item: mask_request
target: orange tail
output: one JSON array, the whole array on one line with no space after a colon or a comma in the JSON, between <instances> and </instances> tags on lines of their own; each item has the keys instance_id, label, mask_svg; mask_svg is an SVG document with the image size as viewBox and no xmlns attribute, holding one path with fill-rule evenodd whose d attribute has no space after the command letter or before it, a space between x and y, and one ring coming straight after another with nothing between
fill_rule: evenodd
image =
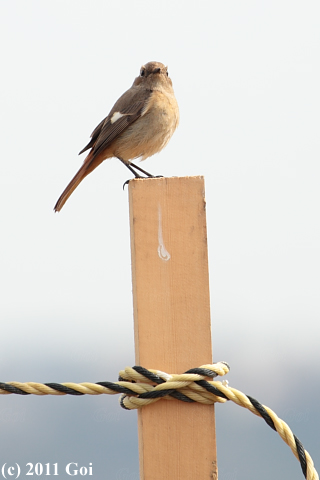
<instances>
[{"instance_id":1,"label":"orange tail","mask_svg":"<svg viewBox=\"0 0 320 480\"><path fill-rule=\"evenodd\" d=\"M73 192L85 177L91 172L102 162L104 158L99 156L94 159L91 151L86 158L82 166L67 186L59 198L54 208L54 212L59 212Z\"/></svg>"}]
</instances>

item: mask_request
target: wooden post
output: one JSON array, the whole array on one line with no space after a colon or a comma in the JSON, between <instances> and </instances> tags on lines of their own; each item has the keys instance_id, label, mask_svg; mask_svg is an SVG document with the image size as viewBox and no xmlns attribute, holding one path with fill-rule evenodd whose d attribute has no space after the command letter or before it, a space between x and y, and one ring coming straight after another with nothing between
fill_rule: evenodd
<instances>
[{"instance_id":1,"label":"wooden post","mask_svg":"<svg viewBox=\"0 0 320 480\"><path fill-rule=\"evenodd\" d=\"M203 177L136 179L129 182L129 194L132 264L136 364L170 373L182 373L191 368L212 362L206 221ZM141 480L194 480L217 479L214 406L182 403L176 400L168 401L162 400L138 411L140 474Z\"/></svg>"}]
</instances>

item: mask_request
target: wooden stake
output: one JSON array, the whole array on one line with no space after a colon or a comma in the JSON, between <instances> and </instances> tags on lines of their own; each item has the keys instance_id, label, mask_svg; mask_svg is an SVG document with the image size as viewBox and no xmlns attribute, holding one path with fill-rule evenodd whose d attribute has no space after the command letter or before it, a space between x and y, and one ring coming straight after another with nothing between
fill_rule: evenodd
<instances>
[{"instance_id":1,"label":"wooden stake","mask_svg":"<svg viewBox=\"0 0 320 480\"><path fill-rule=\"evenodd\" d=\"M170 373L182 373L191 368L212 362L206 219L203 177L184 177L178 178L136 179L129 182L129 193L135 338L136 364ZM214 407L197 404L186 404L182 402L162 400L138 411L140 474L141 480L174 480L217 479Z\"/></svg>"}]
</instances>

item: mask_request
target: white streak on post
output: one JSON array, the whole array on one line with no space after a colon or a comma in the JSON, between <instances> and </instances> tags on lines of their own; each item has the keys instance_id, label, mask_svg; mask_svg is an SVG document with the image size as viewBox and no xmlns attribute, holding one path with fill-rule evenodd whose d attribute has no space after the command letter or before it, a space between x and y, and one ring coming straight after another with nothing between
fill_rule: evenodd
<instances>
[{"instance_id":1,"label":"white streak on post","mask_svg":"<svg viewBox=\"0 0 320 480\"><path fill-rule=\"evenodd\" d=\"M160 203L158 206L158 254L160 259L166 261L170 260L171 256L170 254L165 247L163 239L162 224L162 213Z\"/></svg>"}]
</instances>

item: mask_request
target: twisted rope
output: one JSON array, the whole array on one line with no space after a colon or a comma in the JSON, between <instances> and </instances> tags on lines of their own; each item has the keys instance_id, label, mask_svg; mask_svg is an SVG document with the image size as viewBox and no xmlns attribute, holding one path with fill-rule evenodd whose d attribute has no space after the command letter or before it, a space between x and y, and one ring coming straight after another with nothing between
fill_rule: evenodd
<instances>
[{"instance_id":1,"label":"twisted rope","mask_svg":"<svg viewBox=\"0 0 320 480\"><path fill-rule=\"evenodd\" d=\"M263 418L268 425L280 435L283 440L291 449L293 453L300 463L304 477L308 480L320 480L316 471L311 457L300 441L292 432L288 425L282 420L269 408L261 404L255 399L229 386L227 381L210 381L206 379L224 375L229 372L229 365L225 362L219 362L191 369L183 374L168 374L158 370L146 369L140 366L128 367L120 371L118 382L77 383L47 383L43 384L32 382L21 383L17 382L0 383L0 394L41 395L94 395L107 394L111 395L121 393L120 404L125 410L137 409L163 399L168 400L175 399L186 402L198 402L204 404L224 403L229 400L249 410L254 414Z\"/></svg>"}]
</instances>

